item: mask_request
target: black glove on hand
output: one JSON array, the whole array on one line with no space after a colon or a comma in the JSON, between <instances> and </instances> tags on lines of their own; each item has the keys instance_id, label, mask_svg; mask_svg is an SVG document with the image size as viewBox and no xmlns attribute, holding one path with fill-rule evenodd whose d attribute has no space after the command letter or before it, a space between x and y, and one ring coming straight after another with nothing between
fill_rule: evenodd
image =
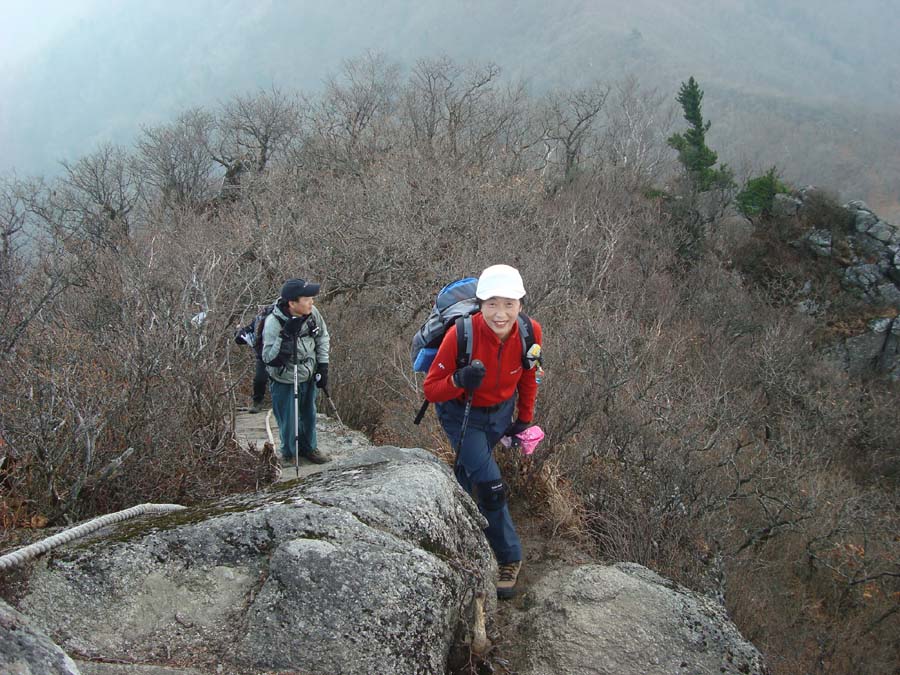
<instances>
[{"instance_id":1,"label":"black glove on hand","mask_svg":"<svg viewBox=\"0 0 900 675\"><path fill-rule=\"evenodd\" d=\"M327 389L328 381L328 363L317 363L315 378L316 387L320 389Z\"/></svg>"},{"instance_id":2,"label":"black glove on hand","mask_svg":"<svg viewBox=\"0 0 900 675\"><path fill-rule=\"evenodd\" d=\"M292 317L286 321L283 327L283 333L295 339L299 333L307 317Z\"/></svg>"},{"instance_id":3,"label":"black glove on hand","mask_svg":"<svg viewBox=\"0 0 900 675\"><path fill-rule=\"evenodd\" d=\"M503 435L510 437L514 437L528 428L534 423L530 422L524 422L518 419L514 423L510 424L510 425L506 430Z\"/></svg>"},{"instance_id":4,"label":"black glove on hand","mask_svg":"<svg viewBox=\"0 0 900 675\"><path fill-rule=\"evenodd\" d=\"M472 391L479 388L484 378L486 372L484 366L479 362L464 367L455 371L452 377L453 383L458 387L464 388L468 391Z\"/></svg>"}]
</instances>

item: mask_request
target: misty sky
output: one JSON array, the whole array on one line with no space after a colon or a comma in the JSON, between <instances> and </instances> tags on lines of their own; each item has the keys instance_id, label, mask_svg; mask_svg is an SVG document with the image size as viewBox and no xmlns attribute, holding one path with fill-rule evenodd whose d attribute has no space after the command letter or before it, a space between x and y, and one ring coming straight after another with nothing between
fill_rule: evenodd
<instances>
[{"instance_id":1,"label":"misty sky","mask_svg":"<svg viewBox=\"0 0 900 675\"><path fill-rule=\"evenodd\" d=\"M25 64L62 33L76 25L79 19L89 16L96 4L96 0L0 0L0 69L5 72Z\"/></svg>"},{"instance_id":2,"label":"misty sky","mask_svg":"<svg viewBox=\"0 0 900 675\"><path fill-rule=\"evenodd\" d=\"M818 0L632 0L626 5L616 0L375 0L0 0L0 173L55 173L60 159L73 160L107 141L131 145L143 125L162 124L190 106L212 107L232 96L272 86L314 92L326 77L336 74L342 61L373 49L408 68L416 59L446 54L458 61L496 62L508 79L525 79L535 91L598 80L610 82L628 73L674 96L681 81L696 75L707 93L704 105L724 121L713 129L748 128L746 110L757 107L752 133L792 135L791 125L819 124L832 137L842 125L862 127L851 119L857 109L876 116L879 130L900 117L900 11L895 0ZM804 148L784 148L769 161L803 164ZM900 176L883 189L900 197ZM812 157L804 162L814 168L822 162Z\"/></svg>"}]
</instances>

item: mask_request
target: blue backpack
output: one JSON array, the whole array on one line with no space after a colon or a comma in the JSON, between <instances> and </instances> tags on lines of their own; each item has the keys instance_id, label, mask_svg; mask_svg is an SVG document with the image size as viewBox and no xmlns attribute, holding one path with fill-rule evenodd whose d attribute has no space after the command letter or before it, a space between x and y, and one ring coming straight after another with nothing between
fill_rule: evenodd
<instances>
[{"instance_id":1,"label":"blue backpack","mask_svg":"<svg viewBox=\"0 0 900 675\"><path fill-rule=\"evenodd\" d=\"M414 372L427 373L434 359L446 333L452 324L456 326L457 348L456 369L462 368L470 363L473 347L472 315L479 311L479 304L476 296L477 278L467 277L447 284L438 293L434 306L426 320L413 337L412 342L411 356ZM535 342L533 323L524 313L518 315L519 334L522 341L522 355L523 368L530 369L535 363L526 356ZM425 400L414 420L414 424L419 424L427 409L429 401Z\"/></svg>"}]
</instances>

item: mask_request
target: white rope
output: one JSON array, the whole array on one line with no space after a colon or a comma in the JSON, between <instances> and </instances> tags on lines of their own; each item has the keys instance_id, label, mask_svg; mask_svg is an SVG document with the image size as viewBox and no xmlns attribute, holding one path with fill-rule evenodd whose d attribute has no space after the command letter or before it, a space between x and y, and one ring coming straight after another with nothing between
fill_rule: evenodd
<instances>
[{"instance_id":1,"label":"white rope","mask_svg":"<svg viewBox=\"0 0 900 675\"><path fill-rule=\"evenodd\" d=\"M156 514L183 510L187 507L175 504L152 504L148 503L138 505L124 510L98 517L35 543L24 547L0 557L0 571L6 571L42 554L56 547L86 535L105 526L144 514Z\"/></svg>"},{"instance_id":2,"label":"white rope","mask_svg":"<svg viewBox=\"0 0 900 675\"><path fill-rule=\"evenodd\" d=\"M271 425L272 408L268 410L265 420L266 431L269 441L274 449L275 442Z\"/></svg>"}]
</instances>

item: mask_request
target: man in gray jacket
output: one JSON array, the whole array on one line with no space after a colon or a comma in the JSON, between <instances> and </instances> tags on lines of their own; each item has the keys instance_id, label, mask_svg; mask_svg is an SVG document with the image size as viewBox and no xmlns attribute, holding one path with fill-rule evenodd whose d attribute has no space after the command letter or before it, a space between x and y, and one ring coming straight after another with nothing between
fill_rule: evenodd
<instances>
[{"instance_id":1,"label":"man in gray jacket","mask_svg":"<svg viewBox=\"0 0 900 675\"><path fill-rule=\"evenodd\" d=\"M262 332L262 360L267 365L274 413L280 430L282 461L292 463L298 446L295 439L293 390L295 365L298 377L299 445L300 456L318 464L326 463L331 459L317 448L316 421L316 387L327 389L330 340L326 324L312 298L320 291L320 285L300 279L289 279L284 284L274 309L265 319Z\"/></svg>"}]
</instances>

